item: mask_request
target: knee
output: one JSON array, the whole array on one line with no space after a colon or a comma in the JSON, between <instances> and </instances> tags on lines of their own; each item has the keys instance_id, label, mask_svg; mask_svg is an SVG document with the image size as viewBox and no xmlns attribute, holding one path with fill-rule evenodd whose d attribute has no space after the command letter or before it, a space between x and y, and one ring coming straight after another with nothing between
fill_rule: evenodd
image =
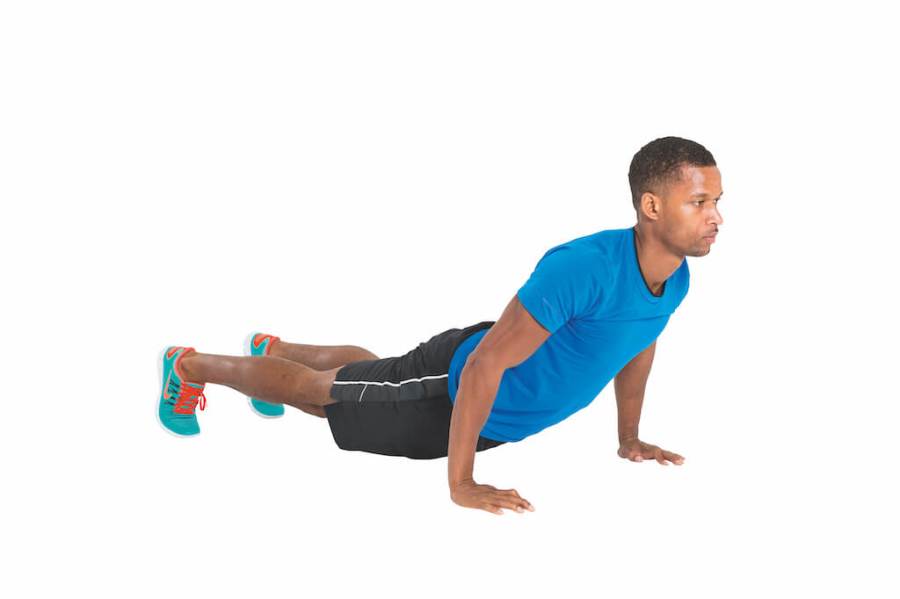
<instances>
[{"instance_id":1,"label":"knee","mask_svg":"<svg viewBox=\"0 0 900 599\"><path fill-rule=\"evenodd\" d=\"M313 371L311 378L311 383L303 390L301 402L320 408L335 401L330 395L333 382L340 367L335 369L324 371ZM322 415L324 418L324 411L322 411Z\"/></svg>"},{"instance_id":2,"label":"knee","mask_svg":"<svg viewBox=\"0 0 900 599\"><path fill-rule=\"evenodd\" d=\"M376 355L367 349L357 346L354 347L359 351L361 356L364 356L360 359L365 360L376 360L381 359Z\"/></svg>"},{"instance_id":3,"label":"knee","mask_svg":"<svg viewBox=\"0 0 900 599\"><path fill-rule=\"evenodd\" d=\"M298 403L295 407L300 410L306 413L322 418L326 418L324 407L315 405L309 404Z\"/></svg>"}]
</instances>

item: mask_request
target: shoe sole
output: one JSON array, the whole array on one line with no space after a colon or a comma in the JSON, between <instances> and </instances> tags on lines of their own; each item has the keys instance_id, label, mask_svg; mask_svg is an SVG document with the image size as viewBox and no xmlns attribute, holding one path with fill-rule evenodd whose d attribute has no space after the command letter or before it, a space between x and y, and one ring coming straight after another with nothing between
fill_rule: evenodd
<instances>
[{"instance_id":1,"label":"shoe sole","mask_svg":"<svg viewBox=\"0 0 900 599\"><path fill-rule=\"evenodd\" d=\"M248 395L247 399L249 406L254 413L263 418L272 419L282 418L284 415L268 415L258 411L253 403L252 399ZM245 356L251 356L251 345L253 336L259 332L252 332L246 336L243 346L243 351Z\"/></svg>"},{"instance_id":2,"label":"shoe sole","mask_svg":"<svg viewBox=\"0 0 900 599\"><path fill-rule=\"evenodd\" d=\"M161 428L171 435L181 439L199 436L196 434L185 435L174 432L163 424L159 416L159 397L157 397L154 406L154 410L155 418ZM162 349L159 353L157 363L159 386L160 394L162 391L163 381L164 363L167 346Z\"/></svg>"}]
</instances>

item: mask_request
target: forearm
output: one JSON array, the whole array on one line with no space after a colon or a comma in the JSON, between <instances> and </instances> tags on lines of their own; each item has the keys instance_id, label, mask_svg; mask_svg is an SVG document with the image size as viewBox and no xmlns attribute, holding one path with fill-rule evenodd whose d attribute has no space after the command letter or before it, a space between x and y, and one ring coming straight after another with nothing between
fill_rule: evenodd
<instances>
[{"instance_id":1,"label":"forearm","mask_svg":"<svg viewBox=\"0 0 900 599\"><path fill-rule=\"evenodd\" d=\"M637 438L643 400L643 393L628 395L617 393L616 397L618 412L618 434L620 443L626 440Z\"/></svg>"},{"instance_id":2,"label":"forearm","mask_svg":"<svg viewBox=\"0 0 900 599\"><path fill-rule=\"evenodd\" d=\"M478 437L490 413L503 373L473 360L466 363L461 375L460 381L451 416L448 451L448 481L451 489L463 480L471 480L473 476L474 462Z\"/></svg>"}]
</instances>

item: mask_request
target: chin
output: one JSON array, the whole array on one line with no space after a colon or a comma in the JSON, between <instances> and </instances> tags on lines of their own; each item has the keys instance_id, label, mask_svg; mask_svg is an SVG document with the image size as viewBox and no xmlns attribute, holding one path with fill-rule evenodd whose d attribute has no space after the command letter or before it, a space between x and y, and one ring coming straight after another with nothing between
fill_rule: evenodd
<instances>
[{"instance_id":1,"label":"chin","mask_svg":"<svg viewBox=\"0 0 900 599\"><path fill-rule=\"evenodd\" d=\"M696 249L686 253L687 256L696 257L702 257L708 255L712 249L709 247L705 248Z\"/></svg>"}]
</instances>

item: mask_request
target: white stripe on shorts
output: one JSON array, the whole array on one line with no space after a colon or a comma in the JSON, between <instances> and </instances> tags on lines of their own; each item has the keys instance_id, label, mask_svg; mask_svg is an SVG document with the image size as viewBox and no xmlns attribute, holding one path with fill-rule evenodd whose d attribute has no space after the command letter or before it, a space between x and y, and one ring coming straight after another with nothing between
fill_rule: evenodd
<instances>
[{"instance_id":1,"label":"white stripe on shorts","mask_svg":"<svg viewBox=\"0 0 900 599\"><path fill-rule=\"evenodd\" d=\"M432 375L419 378L414 378L405 380L398 383L387 381L382 382L372 381L340 381L336 380L332 382L335 385L345 385L354 384L375 385L399 387L403 384L411 382L416 382L435 379L447 378L449 374L444 374L442 375Z\"/></svg>"}]
</instances>

